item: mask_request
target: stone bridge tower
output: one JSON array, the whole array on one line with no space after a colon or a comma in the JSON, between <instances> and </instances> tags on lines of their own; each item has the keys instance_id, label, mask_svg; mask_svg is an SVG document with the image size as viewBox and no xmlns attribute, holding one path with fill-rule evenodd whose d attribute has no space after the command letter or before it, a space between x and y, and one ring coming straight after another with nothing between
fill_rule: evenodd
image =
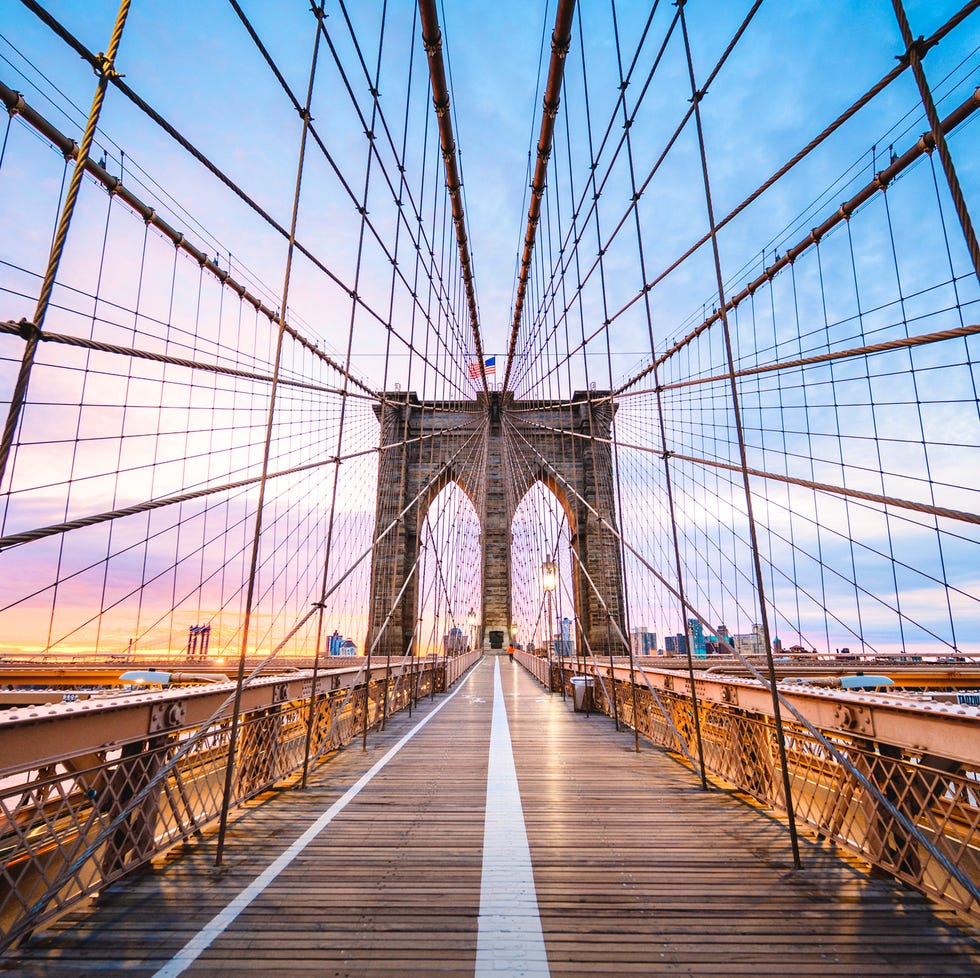
<instances>
[{"instance_id":1,"label":"stone bridge tower","mask_svg":"<svg viewBox=\"0 0 980 978\"><path fill-rule=\"evenodd\" d=\"M379 637L374 654L404 655L412 649L418 606L418 576L409 574L417 556L426 515L431 502L448 483L456 482L474 505L481 525L483 584L482 619L478 630L484 648L505 647L511 638L511 526L518 504L536 481L541 481L558 497L569 523L573 553L573 590L579 643L584 638L595 653L621 650L621 641L609 621L610 614L625 633L621 548L618 538L600 523L600 517L618 529L610 442L612 413L607 391L576 392L570 401L515 401L510 393L479 394L475 401L420 401L414 393L386 392L387 404L374 407L381 424L381 449L376 509L378 533L404 515L376 546L372 561L368 648Z\"/></svg>"}]
</instances>

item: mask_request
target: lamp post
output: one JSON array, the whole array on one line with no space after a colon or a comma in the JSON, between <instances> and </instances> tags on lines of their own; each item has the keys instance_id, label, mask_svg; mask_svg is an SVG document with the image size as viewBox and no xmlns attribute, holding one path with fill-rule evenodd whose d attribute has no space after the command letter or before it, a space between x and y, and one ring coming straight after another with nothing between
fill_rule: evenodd
<instances>
[{"instance_id":1,"label":"lamp post","mask_svg":"<svg viewBox=\"0 0 980 978\"><path fill-rule=\"evenodd\" d=\"M476 642L476 633L477 617L474 609L471 607L467 616L467 622L470 633L470 649L475 648Z\"/></svg>"},{"instance_id":2,"label":"lamp post","mask_svg":"<svg viewBox=\"0 0 980 978\"><path fill-rule=\"evenodd\" d=\"M548 610L547 615L547 627L545 633L545 638L548 656L548 687L549 693L553 692L552 687L552 650L553 646L552 629L552 596L557 586L557 568L554 562L549 558L541 565L541 582L546 594Z\"/></svg>"}]
</instances>

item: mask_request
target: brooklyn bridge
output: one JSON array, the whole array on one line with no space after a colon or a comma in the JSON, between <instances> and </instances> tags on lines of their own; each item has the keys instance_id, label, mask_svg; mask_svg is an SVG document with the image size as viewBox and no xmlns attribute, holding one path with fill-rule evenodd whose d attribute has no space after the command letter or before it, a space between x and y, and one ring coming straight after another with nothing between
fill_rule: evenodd
<instances>
[{"instance_id":1,"label":"brooklyn bridge","mask_svg":"<svg viewBox=\"0 0 980 978\"><path fill-rule=\"evenodd\" d=\"M980 0L799 3L747 0L352 3L341 0L7 2L0 37L0 549L0 971L23 975L441 974L974 975L980 972L980 373L980 246L972 219L980 198Z\"/></svg>"}]
</instances>

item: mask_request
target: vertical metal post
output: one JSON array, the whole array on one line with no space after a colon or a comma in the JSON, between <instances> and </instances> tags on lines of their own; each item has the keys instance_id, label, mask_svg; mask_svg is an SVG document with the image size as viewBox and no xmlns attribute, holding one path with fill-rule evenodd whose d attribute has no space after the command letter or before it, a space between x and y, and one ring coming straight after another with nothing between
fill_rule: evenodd
<instances>
[{"instance_id":1,"label":"vertical metal post","mask_svg":"<svg viewBox=\"0 0 980 978\"><path fill-rule=\"evenodd\" d=\"M320 633L318 629L317 642L315 651L311 684L309 709L307 721L303 768L301 788L307 787L309 765L312 743L312 735L314 727L319 667L320 639ZM321 605L320 616L322 621L323 610Z\"/></svg>"},{"instance_id":2,"label":"vertical metal post","mask_svg":"<svg viewBox=\"0 0 980 978\"><path fill-rule=\"evenodd\" d=\"M552 613L552 592L548 589L547 594L548 611L547 620L548 621L546 636L548 663L548 690L549 694L553 692L553 683L552 678L553 674L552 663L553 640L552 635L553 624Z\"/></svg>"},{"instance_id":3,"label":"vertical metal post","mask_svg":"<svg viewBox=\"0 0 980 978\"><path fill-rule=\"evenodd\" d=\"M366 751L366 744L369 721L371 669L372 650L369 647L367 654L364 683L364 705L362 735L362 751Z\"/></svg>"},{"instance_id":4,"label":"vertical metal post","mask_svg":"<svg viewBox=\"0 0 980 978\"><path fill-rule=\"evenodd\" d=\"M556 625L558 630L559 640L558 638L560 652L559 657L559 666L561 689L561 693L563 701L566 699L565 676L564 666L565 652L564 638L560 620L556 617Z\"/></svg>"}]
</instances>

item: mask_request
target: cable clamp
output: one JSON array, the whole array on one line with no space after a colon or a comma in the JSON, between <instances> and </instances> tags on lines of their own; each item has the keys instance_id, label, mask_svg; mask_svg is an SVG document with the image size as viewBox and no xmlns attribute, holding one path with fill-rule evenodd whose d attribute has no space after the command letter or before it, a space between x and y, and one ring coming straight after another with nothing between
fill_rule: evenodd
<instances>
[{"instance_id":1,"label":"cable clamp","mask_svg":"<svg viewBox=\"0 0 980 978\"><path fill-rule=\"evenodd\" d=\"M913 55L915 61L920 63L928 51L932 44L927 43L921 34L918 38L911 43L906 51L901 55L896 56L896 60L904 67L910 65L913 61Z\"/></svg>"},{"instance_id":2,"label":"cable clamp","mask_svg":"<svg viewBox=\"0 0 980 978\"><path fill-rule=\"evenodd\" d=\"M37 325L32 321L28 321L26 318L22 318L17 324L18 329L18 333L22 339L26 342L40 337L41 331Z\"/></svg>"},{"instance_id":3,"label":"cable clamp","mask_svg":"<svg viewBox=\"0 0 980 978\"><path fill-rule=\"evenodd\" d=\"M557 36L557 32L553 32L552 39L552 52L560 59L565 59L570 48L570 38L562 43L559 40Z\"/></svg>"},{"instance_id":4,"label":"cable clamp","mask_svg":"<svg viewBox=\"0 0 980 978\"><path fill-rule=\"evenodd\" d=\"M100 51L96 57L96 64L93 65L93 69L96 74L107 79L116 79L126 77L116 71L110 58Z\"/></svg>"}]
</instances>

